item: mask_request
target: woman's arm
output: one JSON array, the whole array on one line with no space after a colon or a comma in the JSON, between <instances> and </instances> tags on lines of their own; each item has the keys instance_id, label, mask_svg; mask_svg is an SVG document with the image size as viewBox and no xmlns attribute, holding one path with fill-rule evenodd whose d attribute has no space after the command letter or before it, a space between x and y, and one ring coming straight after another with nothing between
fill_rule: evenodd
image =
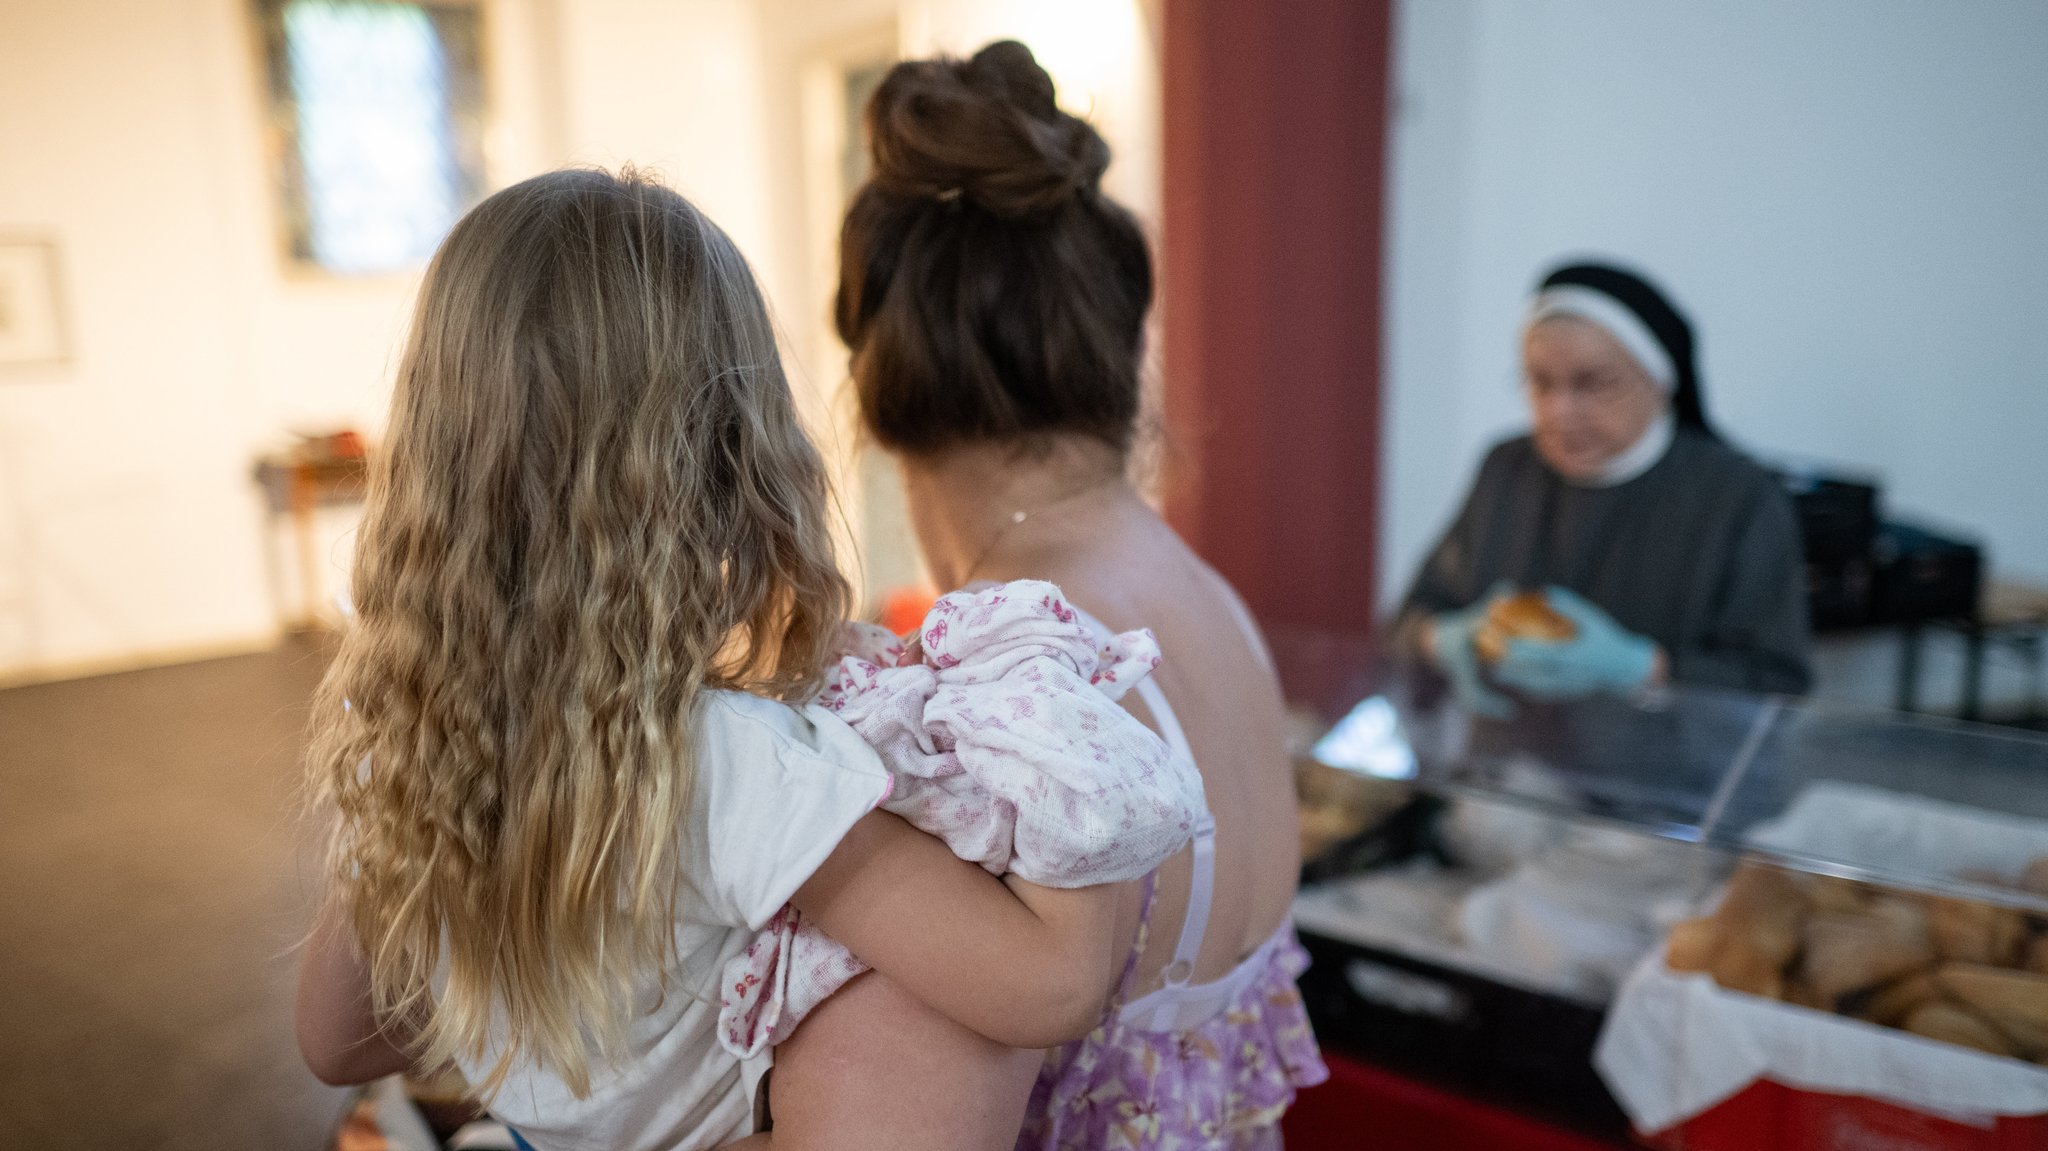
<instances>
[{"instance_id":1,"label":"woman's arm","mask_svg":"<svg viewBox=\"0 0 2048 1151\"><path fill-rule=\"evenodd\" d=\"M323 903L301 957L296 1003L296 1033L302 1056L316 1077L328 1084L337 1086L364 1083L409 1069L413 1061L403 1048L411 1036L406 1028L385 1025L373 1011L368 973L341 910L330 901Z\"/></svg>"},{"instance_id":2,"label":"woman's arm","mask_svg":"<svg viewBox=\"0 0 2048 1151\"><path fill-rule=\"evenodd\" d=\"M994 877L893 815L877 811L861 819L792 901L823 930L933 1008L994 1043L1031 1048L1051 1047L1086 1034L1098 1024L1110 987L1118 890L1114 885L1063 891ZM379 1019L373 1009L367 971L341 911L330 903L323 907L302 955L297 1002L297 1033L302 1055L317 1077L333 1085L360 1083L408 1069L411 1027Z\"/></svg>"},{"instance_id":3,"label":"woman's arm","mask_svg":"<svg viewBox=\"0 0 2048 1151\"><path fill-rule=\"evenodd\" d=\"M1113 977L1118 886L1109 885L1072 890L1047 889L1015 879L998 880L892 814L877 811L861 819L792 901L804 915L907 993L993 1043L1022 1048L1049 1048L1087 1034L1099 1022Z\"/></svg>"},{"instance_id":4,"label":"woman's arm","mask_svg":"<svg viewBox=\"0 0 2048 1151\"><path fill-rule=\"evenodd\" d=\"M858 977L810 1013L789 1040L778 1046L768 1089L774 1130L735 1145L748 1151L1011 1151L1043 1053L1000 1046L944 1017L878 972L871 972Z\"/></svg>"}]
</instances>

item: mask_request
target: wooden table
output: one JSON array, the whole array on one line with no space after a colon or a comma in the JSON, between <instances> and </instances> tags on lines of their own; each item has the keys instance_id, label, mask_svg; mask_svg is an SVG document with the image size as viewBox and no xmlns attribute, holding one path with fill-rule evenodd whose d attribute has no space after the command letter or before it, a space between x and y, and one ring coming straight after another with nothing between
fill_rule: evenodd
<instances>
[{"instance_id":1,"label":"wooden table","mask_svg":"<svg viewBox=\"0 0 2048 1151\"><path fill-rule=\"evenodd\" d=\"M255 479L263 487L271 520L287 515L291 518L295 537L301 597L300 612L286 623L295 631L321 630L322 585L315 528L315 509L326 506L359 506L367 494L368 462L364 457L299 458L289 454L263 457L255 466Z\"/></svg>"}]
</instances>

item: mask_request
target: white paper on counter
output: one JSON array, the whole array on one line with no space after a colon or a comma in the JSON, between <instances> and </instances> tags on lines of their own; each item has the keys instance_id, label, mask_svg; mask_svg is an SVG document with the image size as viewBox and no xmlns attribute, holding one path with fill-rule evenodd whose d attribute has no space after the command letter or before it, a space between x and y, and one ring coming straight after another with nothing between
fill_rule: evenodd
<instances>
[{"instance_id":1,"label":"white paper on counter","mask_svg":"<svg viewBox=\"0 0 2048 1151\"><path fill-rule=\"evenodd\" d=\"M1386 950L1534 992L1576 997L1575 988L1550 986L1532 978L1525 964L1501 963L1470 950L1460 937L1457 922L1461 907L1478 880L1465 871L1442 869L1432 863L1417 862L1302 889L1293 903L1293 920L1298 929L1350 943ZM1604 998L1590 1005L1604 1006Z\"/></svg>"},{"instance_id":2,"label":"white paper on counter","mask_svg":"<svg viewBox=\"0 0 2048 1151\"><path fill-rule=\"evenodd\" d=\"M1632 1122L1644 1132L1659 1132L1705 1111L1763 1077L1797 1089L1880 1099L1929 1113L1988 1125L1991 1117L2048 1114L2048 1069L1927 1039L1880 1025L1720 989L1707 974L1671 972L1660 947L1645 957L1621 987L1596 1048L1595 1065ZM1752 843L1847 863L1944 876L1976 868L2015 876L2032 858L2048 854L2048 825L1985 810L1861 785L1824 781L1803 790L1780 818L1752 830Z\"/></svg>"},{"instance_id":3,"label":"white paper on counter","mask_svg":"<svg viewBox=\"0 0 2048 1151\"><path fill-rule=\"evenodd\" d=\"M1903 867L1927 875L1957 876L1966 871L1988 871L2014 878L2033 859L2048 856L2048 825L2038 820L1856 784L1822 780L1804 789L1777 819L1753 827L1746 838L1757 846L1807 854L1837 863L1896 871Z\"/></svg>"},{"instance_id":4,"label":"white paper on counter","mask_svg":"<svg viewBox=\"0 0 2048 1151\"><path fill-rule=\"evenodd\" d=\"M1595 1049L1594 1064L1631 1121L1643 1132L1657 1133L1702 1113L1763 1077L1796 1089L1880 1099L1920 1111L1988 1126L1992 1117L2048 1114L2048 1069L1939 1042L1861 1021L1728 991L1704 974L1670 972L1660 951L1647 957L1624 983Z\"/></svg>"},{"instance_id":5,"label":"white paper on counter","mask_svg":"<svg viewBox=\"0 0 2048 1151\"><path fill-rule=\"evenodd\" d=\"M1668 927L1686 914L1712 882L1711 860L1689 845L1677 845L1632 831L1583 827L1571 829L1556 843L1501 878L1478 887L1463 901L1458 920L1466 947L1495 965L1523 971L1527 980L1592 1002L1606 1003L1641 957L1660 944Z\"/></svg>"}]
</instances>

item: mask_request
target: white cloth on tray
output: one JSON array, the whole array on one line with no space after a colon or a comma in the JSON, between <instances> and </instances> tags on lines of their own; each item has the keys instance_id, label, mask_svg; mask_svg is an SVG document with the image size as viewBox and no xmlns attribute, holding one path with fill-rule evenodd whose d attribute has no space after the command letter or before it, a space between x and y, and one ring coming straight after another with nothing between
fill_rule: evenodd
<instances>
[{"instance_id":1,"label":"white cloth on tray","mask_svg":"<svg viewBox=\"0 0 2048 1151\"><path fill-rule=\"evenodd\" d=\"M1644 1133L1660 1132L1706 1111L1762 1078L1805 1091L1876 1098L1918 1111L1984 1124L1992 1117L2048 1114L2048 1069L1940 1042L1871 1023L1721 989L1707 974L1669 971L1661 949L1647 956L1624 984L1595 1047L1594 1065L1632 1123Z\"/></svg>"},{"instance_id":2,"label":"white cloth on tray","mask_svg":"<svg viewBox=\"0 0 2048 1151\"><path fill-rule=\"evenodd\" d=\"M1706 975L1672 972L1658 947L1632 971L1610 1011L1595 1051L1595 1066L1632 1122L1646 1133L1665 1130L1715 1106L1761 1078L1797 1089L1880 1099L1919 1111L1982 1123L1993 1117L2048 1114L2048 1068L1943 1043L1875 1024L1726 990ZM2029 859L2048 852L2048 824L1980 808L1853 783L1823 780L1804 788L1777 819L1750 829L1748 840L1760 848L1829 861L1927 876L1954 876L1975 868L2015 876Z\"/></svg>"}]
</instances>

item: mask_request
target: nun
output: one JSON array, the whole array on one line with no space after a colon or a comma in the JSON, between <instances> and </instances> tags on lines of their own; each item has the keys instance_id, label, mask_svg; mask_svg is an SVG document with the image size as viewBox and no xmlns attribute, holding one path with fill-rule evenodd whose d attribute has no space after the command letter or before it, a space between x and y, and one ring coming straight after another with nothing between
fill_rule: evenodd
<instances>
[{"instance_id":1,"label":"nun","mask_svg":"<svg viewBox=\"0 0 2048 1151\"><path fill-rule=\"evenodd\" d=\"M1494 600L1522 591L1539 591L1573 626L1568 640L1516 639L1490 672L1493 683L1536 700L1556 701L1675 682L1769 693L1803 693L1810 686L1809 640L1800 533L1789 499L1774 476L1717 436L1704 411L1690 325L1658 289L1636 274L1605 264L1582 263L1559 268L1542 279L1521 332L1523 379L1533 430L1492 447L1454 521L1415 577L1397 620L1396 640L1443 671L1467 709L1490 715L1510 714L1513 705L1482 678L1473 638Z\"/></svg>"}]
</instances>

